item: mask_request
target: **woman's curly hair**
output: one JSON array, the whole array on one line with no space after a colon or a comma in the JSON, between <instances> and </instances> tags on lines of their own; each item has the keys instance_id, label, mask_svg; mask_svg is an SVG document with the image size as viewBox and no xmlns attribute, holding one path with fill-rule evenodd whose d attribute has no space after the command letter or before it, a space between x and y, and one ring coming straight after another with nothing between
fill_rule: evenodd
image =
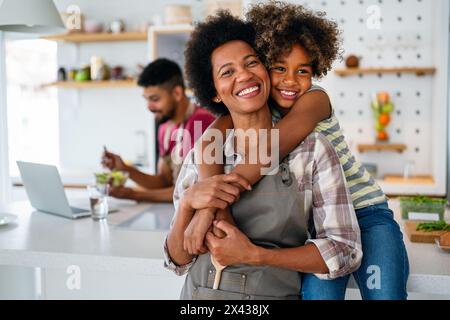
<instances>
[{"instance_id":1,"label":"woman's curly hair","mask_svg":"<svg viewBox=\"0 0 450 320\"><path fill-rule=\"evenodd\" d=\"M212 101L216 94L212 73L211 57L214 50L224 44L231 41L238 40L244 41L254 48L255 35L255 31L251 24L233 16L228 10L221 10L214 15L208 16L206 20L197 24L188 41L185 51L185 71L188 84L200 104L207 109L218 115L228 114L229 112L226 106L222 102L216 103Z\"/></svg>"},{"instance_id":2,"label":"woman's curly hair","mask_svg":"<svg viewBox=\"0 0 450 320\"><path fill-rule=\"evenodd\" d=\"M278 1L272 1L265 4L257 4L252 6L246 15L247 21L251 23L255 29L256 33L256 48L260 55L264 57L266 65L269 66L275 62L278 57L290 52L293 44L300 44L307 52L311 59L313 70L313 75L318 78L326 75L335 60L342 57L340 32L336 23L325 18L325 12L314 12L300 5L290 4Z\"/></svg>"}]
</instances>

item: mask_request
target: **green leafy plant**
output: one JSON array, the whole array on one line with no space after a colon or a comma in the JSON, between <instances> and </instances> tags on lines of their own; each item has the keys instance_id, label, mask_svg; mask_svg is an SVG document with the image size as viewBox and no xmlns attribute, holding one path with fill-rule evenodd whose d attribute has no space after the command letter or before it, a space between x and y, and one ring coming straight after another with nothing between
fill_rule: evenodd
<instances>
[{"instance_id":1,"label":"green leafy plant","mask_svg":"<svg viewBox=\"0 0 450 320\"><path fill-rule=\"evenodd\" d=\"M438 231L450 231L450 225L448 224L444 221L439 221L435 222L431 222L423 223L418 224L417 228L415 229L418 231L422 230L427 232Z\"/></svg>"},{"instance_id":2,"label":"green leafy plant","mask_svg":"<svg viewBox=\"0 0 450 320\"><path fill-rule=\"evenodd\" d=\"M439 216L439 220L444 220L445 207L447 200L440 198L434 198L423 196L416 196L412 197L399 197L402 216L403 219L409 219L409 212L427 213L438 214Z\"/></svg>"},{"instance_id":3,"label":"green leafy plant","mask_svg":"<svg viewBox=\"0 0 450 320\"><path fill-rule=\"evenodd\" d=\"M400 200L402 201L413 202L416 204L439 204L444 205L448 202L447 201L446 199L432 198L424 196L415 196L413 197L401 197Z\"/></svg>"}]
</instances>

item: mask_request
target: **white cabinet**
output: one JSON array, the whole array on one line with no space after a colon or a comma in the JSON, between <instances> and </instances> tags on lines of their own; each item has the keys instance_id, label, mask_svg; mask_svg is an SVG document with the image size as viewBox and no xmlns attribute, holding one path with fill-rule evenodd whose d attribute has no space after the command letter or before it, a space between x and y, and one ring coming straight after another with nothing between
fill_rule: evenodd
<instances>
[{"instance_id":1,"label":"white cabinet","mask_svg":"<svg viewBox=\"0 0 450 320\"><path fill-rule=\"evenodd\" d=\"M150 61L158 58L163 57L176 61L184 69L184 51L187 40L188 41L190 34L193 29L193 25L164 25L162 26L151 26L148 31L149 41L149 53Z\"/></svg>"},{"instance_id":2,"label":"white cabinet","mask_svg":"<svg viewBox=\"0 0 450 320\"><path fill-rule=\"evenodd\" d=\"M104 272L89 270L82 270L79 285L75 286L70 285L70 277L66 269L54 268L48 268L44 271L42 280L43 286L43 299L90 299L101 300L105 299L160 300L178 300L184 281L185 277L180 277L173 274L166 270L160 270L163 275L141 275L133 273L126 273ZM161 269L163 269L163 261L160 261Z\"/></svg>"}]
</instances>

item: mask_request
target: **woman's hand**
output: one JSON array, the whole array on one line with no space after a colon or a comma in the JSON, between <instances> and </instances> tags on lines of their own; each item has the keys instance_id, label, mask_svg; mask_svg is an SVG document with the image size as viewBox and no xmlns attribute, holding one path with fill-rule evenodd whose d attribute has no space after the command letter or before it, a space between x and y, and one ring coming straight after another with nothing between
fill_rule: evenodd
<instances>
[{"instance_id":1,"label":"woman's hand","mask_svg":"<svg viewBox=\"0 0 450 320\"><path fill-rule=\"evenodd\" d=\"M251 190L251 185L246 179L239 175L234 173L229 174L217 175L196 183L184 191L182 198L185 207L194 210L209 208L224 209L231 204L237 201L242 190Z\"/></svg>"},{"instance_id":2,"label":"woman's hand","mask_svg":"<svg viewBox=\"0 0 450 320\"><path fill-rule=\"evenodd\" d=\"M257 262L258 247L252 243L246 235L241 232L238 228L223 220L218 221L214 220L214 226L222 231L227 235L221 239L215 236L212 232L208 232L206 236L206 243L207 247L211 253L216 258L217 262L224 266L243 263L248 264L256 264Z\"/></svg>"}]
</instances>

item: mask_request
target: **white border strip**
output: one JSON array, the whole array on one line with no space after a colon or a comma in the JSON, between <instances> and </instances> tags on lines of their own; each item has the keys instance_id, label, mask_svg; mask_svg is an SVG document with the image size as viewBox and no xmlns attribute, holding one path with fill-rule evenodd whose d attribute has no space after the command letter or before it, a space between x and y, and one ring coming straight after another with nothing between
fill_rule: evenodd
<instances>
[{"instance_id":1,"label":"white border strip","mask_svg":"<svg viewBox=\"0 0 450 320\"><path fill-rule=\"evenodd\" d=\"M6 57L5 42L5 33L0 31L0 204L7 204L12 200L11 195L12 191L9 170L8 128L7 123L7 110L6 87L6 68L5 61Z\"/></svg>"}]
</instances>

